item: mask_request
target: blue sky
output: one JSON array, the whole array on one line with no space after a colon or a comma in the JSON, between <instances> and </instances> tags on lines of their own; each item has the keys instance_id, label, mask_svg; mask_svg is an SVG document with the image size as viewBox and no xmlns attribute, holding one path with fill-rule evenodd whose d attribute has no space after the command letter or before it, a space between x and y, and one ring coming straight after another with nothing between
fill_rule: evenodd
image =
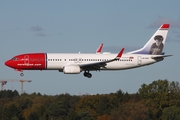
<instances>
[{"instance_id":1,"label":"blue sky","mask_svg":"<svg viewBox=\"0 0 180 120\"><path fill-rule=\"evenodd\" d=\"M87 94L104 94L114 92L120 89L125 92L136 93L143 83L148 84L155 80L162 79L167 79L170 81L179 81L179 65L180 57L179 53L180 49L180 6L180 1L141 1L99 0L98 1L92 0L75 0L62 0L46 1L42 0L20 1L6 1L1 0L0 3L0 51L0 69L1 73L0 79L19 79L32 80L32 83L24 83L24 90L28 93L39 92L42 94L53 95L65 93L68 93L72 95ZM82 73L75 75L68 75L55 71L24 71L25 77L20 77L19 73L10 68L6 67L3 63L7 60L18 54L33 52L58 52L65 53L67 52L76 53L80 52L85 53L94 53L98 46L102 43L104 43L103 51L108 52L117 53L123 47L125 47L125 53L139 48L143 46L160 26L163 23L171 23L164 51L168 54L173 54L173 56L165 59L161 62L148 66L129 70L117 71L108 71L92 72L93 76L91 79L85 78ZM4 87L7 89L20 91L20 83L14 82L8 82Z\"/></svg>"}]
</instances>

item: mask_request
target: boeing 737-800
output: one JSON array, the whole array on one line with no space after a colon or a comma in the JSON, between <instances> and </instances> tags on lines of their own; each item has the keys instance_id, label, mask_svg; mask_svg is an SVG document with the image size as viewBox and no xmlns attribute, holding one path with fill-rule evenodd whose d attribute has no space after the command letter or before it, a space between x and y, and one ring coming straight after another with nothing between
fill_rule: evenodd
<instances>
[{"instance_id":1,"label":"boeing 737-800","mask_svg":"<svg viewBox=\"0 0 180 120\"><path fill-rule=\"evenodd\" d=\"M30 53L22 54L15 56L11 59L5 62L5 65L14 69L21 72L20 76L23 76L23 70L57 70L66 74L78 74L84 71L84 76L89 78L93 77L90 71L111 70L122 70L140 67L147 65L148 65L161 61L166 57L170 56L172 55L164 55L162 51L164 47L168 31L170 25L168 24L163 24L155 33L150 39L144 46L143 48L124 54L123 55L124 49L124 48L117 54L106 53L96 54L101 52L103 44L102 43L94 54L84 53Z\"/></svg>"}]
</instances>

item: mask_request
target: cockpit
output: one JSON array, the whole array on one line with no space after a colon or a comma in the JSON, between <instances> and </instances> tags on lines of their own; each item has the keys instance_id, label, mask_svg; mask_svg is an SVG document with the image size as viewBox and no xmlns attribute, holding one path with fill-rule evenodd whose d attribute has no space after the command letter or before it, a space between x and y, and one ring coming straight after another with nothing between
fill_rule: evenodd
<instances>
[{"instance_id":1,"label":"cockpit","mask_svg":"<svg viewBox=\"0 0 180 120\"><path fill-rule=\"evenodd\" d=\"M18 59L19 58L15 57L10 60L12 60L17 61Z\"/></svg>"}]
</instances>

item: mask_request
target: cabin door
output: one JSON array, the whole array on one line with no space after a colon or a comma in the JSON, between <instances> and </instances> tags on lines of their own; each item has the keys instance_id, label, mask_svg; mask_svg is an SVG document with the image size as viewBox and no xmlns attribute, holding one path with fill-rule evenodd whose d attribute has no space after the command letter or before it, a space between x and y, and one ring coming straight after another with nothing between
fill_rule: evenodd
<instances>
[{"instance_id":1,"label":"cabin door","mask_svg":"<svg viewBox=\"0 0 180 120\"><path fill-rule=\"evenodd\" d=\"M26 55L24 57L24 64L29 64L29 57L30 56Z\"/></svg>"},{"instance_id":2,"label":"cabin door","mask_svg":"<svg viewBox=\"0 0 180 120\"><path fill-rule=\"evenodd\" d=\"M138 65L141 65L142 63L142 61L141 56L138 56Z\"/></svg>"}]
</instances>

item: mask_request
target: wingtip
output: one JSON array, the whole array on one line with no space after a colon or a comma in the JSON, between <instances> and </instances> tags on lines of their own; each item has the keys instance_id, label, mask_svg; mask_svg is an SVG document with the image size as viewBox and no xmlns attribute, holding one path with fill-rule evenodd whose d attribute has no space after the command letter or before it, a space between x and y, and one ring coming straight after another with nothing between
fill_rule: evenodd
<instances>
[{"instance_id":1,"label":"wingtip","mask_svg":"<svg viewBox=\"0 0 180 120\"><path fill-rule=\"evenodd\" d=\"M121 58L121 57L123 53L125 48L122 48L120 52L119 53L116 58Z\"/></svg>"},{"instance_id":2,"label":"wingtip","mask_svg":"<svg viewBox=\"0 0 180 120\"><path fill-rule=\"evenodd\" d=\"M96 51L96 53L100 53L102 51L103 43L101 44L100 45Z\"/></svg>"}]
</instances>

